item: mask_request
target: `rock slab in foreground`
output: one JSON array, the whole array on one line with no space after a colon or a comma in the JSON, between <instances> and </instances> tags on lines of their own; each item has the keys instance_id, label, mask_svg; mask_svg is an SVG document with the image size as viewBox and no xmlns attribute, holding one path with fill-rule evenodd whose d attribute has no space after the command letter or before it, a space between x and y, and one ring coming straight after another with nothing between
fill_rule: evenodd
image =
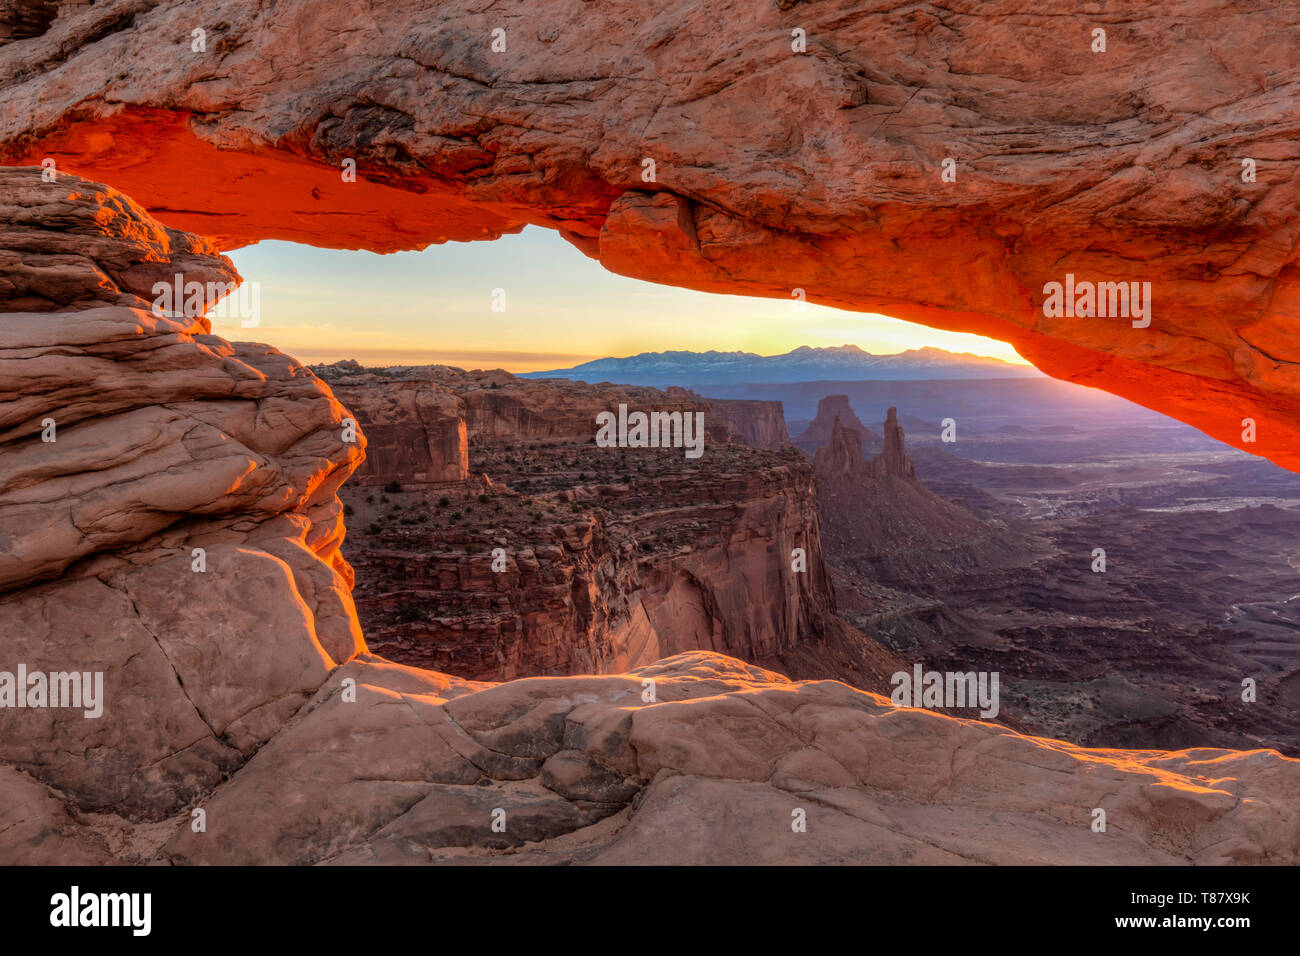
<instances>
[{"instance_id":1,"label":"rock slab in foreground","mask_svg":"<svg viewBox=\"0 0 1300 956\"><path fill-rule=\"evenodd\" d=\"M616 676L525 679L497 685L475 684L362 656L339 668L306 706L242 768L198 802L206 812L207 832L193 833L188 812L128 840L106 816L76 825L62 816L56 799L28 781L13 779L8 817L23 822L8 839L11 861L50 862L60 853L107 861L114 843L136 848L136 861L236 864L594 863L599 864L1143 864L1296 863L1300 858L1300 822L1293 811L1300 764L1270 751L1097 751L1015 734L999 726L891 706L887 699L829 681L799 683L721 655L694 651ZM1097 806L1107 811L1107 832L1090 829ZM805 811L806 833L791 829L797 810ZM647 680L653 680L657 702L642 699ZM355 701L344 691L355 680Z\"/></svg>"}]
</instances>

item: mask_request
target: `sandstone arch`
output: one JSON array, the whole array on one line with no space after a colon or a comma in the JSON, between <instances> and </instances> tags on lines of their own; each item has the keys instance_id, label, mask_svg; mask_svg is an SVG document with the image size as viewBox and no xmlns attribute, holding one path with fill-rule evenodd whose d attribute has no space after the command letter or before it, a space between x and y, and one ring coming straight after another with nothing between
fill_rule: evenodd
<instances>
[{"instance_id":1,"label":"sandstone arch","mask_svg":"<svg viewBox=\"0 0 1300 956\"><path fill-rule=\"evenodd\" d=\"M1005 338L1048 373L1122 394L1293 469L1300 468L1300 350L1291 334L1300 318L1300 178L1300 28L1287 4L1226 3L1210 17L1192 0L1160 8L1129 0L1088 18L990 12L976 0L942 6L671 1L643 8L565 0L545 7L417 1L366 9L292 1L261 8L230 0L203 5L116 0L67 11L42 35L0 45L0 160L14 165L54 157L61 167L120 188L171 225L216 237L225 248L268 237L384 251L451 239L490 238L532 222L555 228L615 272L694 288L784 297L803 287L811 300ZM1126 321L1043 318L1040 287L1068 271L1091 279L1153 282L1154 322L1140 331ZM1108 28L1108 52L1090 52L1092 26ZM1258 420L1258 442L1242 445L1242 417ZM790 52L792 27L807 31L807 53ZM341 182L342 159L358 161L358 183ZM489 50L489 32L507 29L507 52ZM942 182L940 162L957 159L957 182ZM1256 160L1257 181L1242 182L1241 159ZM645 156L656 159L656 182L640 178ZM205 29L206 51L191 51L193 28Z\"/></svg>"}]
</instances>

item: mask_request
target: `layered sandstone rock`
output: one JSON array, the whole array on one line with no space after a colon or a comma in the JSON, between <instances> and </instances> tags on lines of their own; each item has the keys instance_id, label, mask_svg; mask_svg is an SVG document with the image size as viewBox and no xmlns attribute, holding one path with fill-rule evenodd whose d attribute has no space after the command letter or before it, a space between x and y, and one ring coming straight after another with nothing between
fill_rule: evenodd
<instances>
[{"instance_id":1,"label":"layered sandstone rock","mask_svg":"<svg viewBox=\"0 0 1300 956\"><path fill-rule=\"evenodd\" d=\"M665 391L648 387L585 383L562 380L523 380L503 370L466 370L448 366L400 366L368 369L351 360L312 367L355 412L371 443L358 477L367 483L464 481L471 467L469 446L570 443L591 444L599 429L597 415L617 412L621 404L630 412L701 413L706 446L742 441L744 436L730 429L727 417L713 413L711 401L679 388Z\"/></svg>"},{"instance_id":2,"label":"layered sandstone rock","mask_svg":"<svg viewBox=\"0 0 1300 956\"><path fill-rule=\"evenodd\" d=\"M0 0L0 44L13 39L23 39L41 35L58 15L58 6L54 0Z\"/></svg>"},{"instance_id":3,"label":"layered sandstone rock","mask_svg":"<svg viewBox=\"0 0 1300 956\"><path fill-rule=\"evenodd\" d=\"M367 438L366 459L352 481L359 484L461 482L469 476L468 444L465 402L447 389L425 380L387 376L363 369L354 362L343 362L330 366L318 366L313 369L329 384L336 397L355 415Z\"/></svg>"},{"instance_id":4,"label":"layered sandstone rock","mask_svg":"<svg viewBox=\"0 0 1300 956\"><path fill-rule=\"evenodd\" d=\"M778 661L800 644L830 642L851 661L843 672L883 687L885 652L838 620L822 557L810 469L796 457L750 453L709 401L687 390L517 378L502 371L468 371L442 366L368 369L346 362L315 368L363 422L370 443L363 475L385 488L350 487L342 495L353 517L348 554L361 573L354 597L371 647L397 660L480 680L624 670L682 650L711 649L751 659ZM455 401L470 438L466 468L480 476L461 488L426 488L383 449L426 445L427 428L396 423L394 409L413 395L435 392ZM700 461L686 458L681 448L605 448L595 446L596 416L622 406L636 410L703 415L705 440ZM757 403L763 410L749 422L770 426L780 403ZM794 549L803 548L805 571L792 571Z\"/></svg>"},{"instance_id":5,"label":"layered sandstone rock","mask_svg":"<svg viewBox=\"0 0 1300 956\"><path fill-rule=\"evenodd\" d=\"M462 489L346 489L342 496L354 515L348 553L360 571L355 600L372 647L396 659L486 681L529 675L618 672L682 650L711 649L751 659L776 661L802 643L815 643L851 630L835 617L833 594L824 568L811 470L794 452L774 454L746 448L712 410L711 402L687 391L517 378L502 372L470 372L438 366L359 373L334 367L320 369L340 394L374 407L412 380L462 398L468 410L471 471L484 476ZM634 409L700 412L707 426L701 458L690 459L678 448L611 448L594 446L595 415L624 403ZM803 549L803 571L793 571L795 549ZM851 669L865 680L883 680L879 667L870 675ZM879 649L858 634L867 652Z\"/></svg>"},{"instance_id":6,"label":"layered sandstone rock","mask_svg":"<svg viewBox=\"0 0 1300 956\"><path fill-rule=\"evenodd\" d=\"M184 276L179 302L172 295L167 312L201 316L241 279L229 259L219 254L211 241L162 226L129 198L104 185L65 174L50 179L41 168L0 168L0 312L43 312L87 309L111 305L150 309L159 297L153 286L159 283L174 287L177 275Z\"/></svg>"},{"instance_id":7,"label":"layered sandstone rock","mask_svg":"<svg viewBox=\"0 0 1300 956\"><path fill-rule=\"evenodd\" d=\"M1138 864L1299 863L1300 831L1292 807L1300 764L1269 751L1098 751L1016 734L999 726L891 706L888 700L832 681L792 683L781 675L702 651L678 656L620 675L523 680L497 685L473 684L363 656L339 668L284 729L227 781L201 798L207 829L195 833L184 813L144 834L107 815L73 821L40 787L0 778L20 804L4 804L11 862L65 860L231 864L589 863L594 864ZM1094 807L1107 812L1107 832L1092 832ZM791 826L803 811L805 833Z\"/></svg>"},{"instance_id":8,"label":"layered sandstone rock","mask_svg":"<svg viewBox=\"0 0 1300 956\"><path fill-rule=\"evenodd\" d=\"M509 679L521 676L619 672L683 650L716 650L748 659L773 659L840 626L822 559L816 505L808 468L801 462L710 461L709 469L623 484L592 484L564 492L523 498L494 488L489 494L457 497L443 509L415 491L388 494L395 518L366 525L376 512L351 491L343 494L358 515L347 551L360 576L355 598L371 646L390 657L474 679ZM795 548L805 549L807 572L793 573L790 560ZM468 511L460 521L447 522L450 510ZM499 547L502 571L492 570ZM413 514L433 520L415 523Z\"/></svg>"},{"instance_id":9,"label":"layered sandstone rock","mask_svg":"<svg viewBox=\"0 0 1300 956\"><path fill-rule=\"evenodd\" d=\"M459 375L450 385L466 402L470 437L484 441L514 441L553 440L585 442L593 440L598 429L596 415L606 412L617 413L619 405L626 405L628 412L702 413L707 444L724 444L734 439L724 419L711 414L710 403L682 389L661 390L649 387L602 383L595 385L562 379L524 380L499 370L487 373L437 369L441 376Z\"/></svg>"},{"instance_id":10,"label":"layered sandstone rock","mask_svg":"<svg viewBox=\"0 0 1300 956\"><path fill-rule=\"evenodd\" d=\"M809 300L1004 338L1048 373L1106 389L1188 421L1219 439L1300 468L1300 351L1289 331L1300 317L1300 146L1295 60L1300 28L1290 7L1232 0L1207 14L1203 0L1176 0L1157 9L1136 0L1069 15L966 0L932 11L891 3L865 9L843 0L812 4L682 0L630 10L570 0L483 10L466 0L388 4L359 19L351 8L290 0L267 7L213 0L198 13L190 3L104 0L0 48L0 157L12 164L51 159L126 190L173 225L220 237L230 246L269 237L386 251L450 239L491 238L533 222L555 228L615 272L705 290ZM1152 321L1044 314L1045 285L1070 275L1084 282L1150 282ZM346 160L357 162L356 183L340 176ZM1242 418L1256 419L1256 441L1244 437ZM506 30L506 49L493 50L493 29ZM1108 31L1105 52L1094 52L1096 29Z\"/></svg>"},{"instance_id":11,"label":"layered sandstone rock","mask_svg":"<svg viewBox=\"0 0 1300 956\"><path fill-rule=\"evenodd\" d=\"M185 281L235 274L195 237L168 232L112 190L66 178L49 185L33 170L3 174L0 207L24 206L37 193L48 219L29 217L0 229L19 238L19 262L40 265L46 285L15 284L0 311L0 616L5 670L103 673L104 716L87 719L79 709L0 709L0 761L58 792L78 810L112 809L139 820L166 816L206 792L275 733L340 664L363 648L350 597L351 572L339 551L344 529L336 490L361 459L363 443L342 441L343 410L316 377L274 349L215 338L204 317L166 317L144 310L137 289L153 275L179 272ZM22 311L33 303L61 303L72 311Z\"/></svg>"}]
</instances>

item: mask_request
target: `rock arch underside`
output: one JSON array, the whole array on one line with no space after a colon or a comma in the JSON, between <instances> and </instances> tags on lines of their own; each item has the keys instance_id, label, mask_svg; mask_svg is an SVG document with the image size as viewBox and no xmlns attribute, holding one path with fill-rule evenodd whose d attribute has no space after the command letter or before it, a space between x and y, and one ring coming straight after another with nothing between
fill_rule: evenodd
<instances>
[{"instance_id":1,"label":"rock arch underside","mask_svg":"<svg viewBox=\"0 0 1300 956\"><path fill-rule=\"evenodd\" d=\"M0 711L0 857L17 862L409 862L533 853L539 861L928 862L1298 862L1300 765L1269 750L1100 751L907 708L833 681L798 682L702 648L616 674L482 683L390 663L368 652L353 610L339 490L365 449L338 439L347 409L322 381L276 349L218 339L205 320L151 316L145 291L176 270L207 281L234 276L223 251L268 238L384 253L547 226L616 273L695 289L807 300L1001 338L1051 375L1114 392L1295 471L1300 467L1300 27L1290 2L1106 2L1087 23L1039 13L1036 4L785 2L330 3L134 0L48 4L8 2L0 17L0 164L0 230L0 635L29 666L93 658L118 709L112 721ZM1045 316L1044 285L1064 278L1150 284L1151 319ZM820 619L813 597L790 588L777 616L797 623ZM772 837L750 841L734 829L743 818L772 821ZM1114 839L1097 842L1087 823L1106 800ZM662 647L651 608L628 640ZM518 823L504 836L481 824L503 804ZM806 839L790 834L790 807L810 807ZM697 586L689 602L707 622L715 597ZM1106 28L1107 52L1091 53L1090 26ZM195 547L218 573L191 574ZM58 421L58 443L40 441L46 418ZM194 807L206 809L207 832L188 826ZM489 48L494 28L506 29L506 52ZM806 31L806 53L790 49L794 29ZM750 587L764 570L735 564Z\"/></svg>"}]
</instances>

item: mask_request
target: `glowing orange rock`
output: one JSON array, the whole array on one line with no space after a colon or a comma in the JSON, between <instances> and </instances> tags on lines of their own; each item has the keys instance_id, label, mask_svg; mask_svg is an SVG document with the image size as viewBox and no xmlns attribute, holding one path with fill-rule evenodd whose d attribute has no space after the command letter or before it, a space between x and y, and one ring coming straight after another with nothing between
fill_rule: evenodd
<instances>
[{"instance_id":1,"label":"glowing orange rock","mask_svg":"<svg viewBox=\"0 0 1300 956\"><path fill-rule=\"evenodd\" d=\"M1292 468L1300 469L1300 281L1295 58L1300 28L1289 8L1231 2L1208 15L1201 0L1177 0L1156 10L1140 0L1106 8L1106 52L1094 52L1094 17L956 9L941 16L838 2L747 6L743 23L731 24L721 3L678 2L617 10L566 0L529 12L529 25L509 28L504 50L490 46L495 20L465 0L387 4L358 19L352 7L286 0L267 10L232 0L212 0L198 16L188 3L164 3L125 23L116 4L94 4L0 47L0 162L58 164L122 189L167 222L236 245L267 237L387 251L451 239L491 238L531 222L553 227L615 272L694 288L819 302L1004 338L1048 373L1118 393ZM1044 288L1069 273L1083 281L1151 283L1152 322L1044 315Z\"/></svg>"}]
</instances>

